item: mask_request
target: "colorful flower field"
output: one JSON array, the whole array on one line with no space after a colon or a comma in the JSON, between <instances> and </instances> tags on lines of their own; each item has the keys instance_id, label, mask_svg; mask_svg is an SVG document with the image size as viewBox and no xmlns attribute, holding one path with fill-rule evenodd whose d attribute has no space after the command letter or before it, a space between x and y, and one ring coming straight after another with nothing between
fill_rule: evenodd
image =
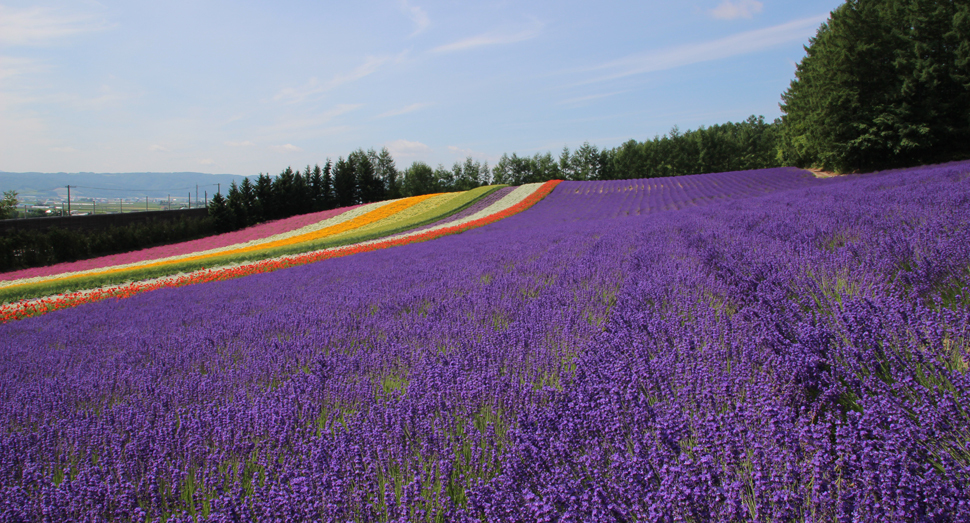
<instances>
[{"instance_id":1,"label":"colorful flower field","mask_svg":"<svg viewBox=\"0 0 970 523\"><path fill-rule=\"evenodd\" d=\"M16 272L17 277L0 278L0 297L15 300L0 307L0 322L112 297L125 297L143 291L237 277L364 251L422 241L484 225L524 210L549 193L558 182L530 184L517 188L498 186L483 187L465 192L436 194L376 203L309 215L310 220L280 220L285 223L254 227L257 231L224 234L213 238L70 264L62 264L46 271L30 270ZM69 271L80 264L88 270ZM117 264L120 257L128 258L129 263ZM301 222L310 223L298 229L293 226ZM240 238L250 238L247 242L233 243Z\"/></svg>"},{"instance_id":2,"label":"colorful flower field","mask_svg":"<svg viewBox=\"0 0 970 523\"><path fill-rule=\"evenodd\" d=\"M970 517L970 161L822 180L793 168L648 180L561 182L492 214L466 206L447 223L427 224L340 246L353 256L329 255L326 249L276 257L281 270L238 269L247 276L155 290L0 323L0 521L807 521L969 521ZM502 189L486 208L519 190Z\"/></svg>"}]
</instances>

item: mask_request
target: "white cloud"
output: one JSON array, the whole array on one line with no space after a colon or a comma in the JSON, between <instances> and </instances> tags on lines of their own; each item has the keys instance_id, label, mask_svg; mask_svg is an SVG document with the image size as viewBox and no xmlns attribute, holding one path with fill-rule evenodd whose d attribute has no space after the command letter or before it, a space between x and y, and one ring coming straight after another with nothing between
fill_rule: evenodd
<instances>
[{"instance_id":1,"label":"white cloud","mask_svg":"<svg viewBox=\"0 0 970 523\"><path fill-rule=\"evenodd\" d=\"M273 101L281 101L285 103L299 103L315 97L344 84L358 80L376 72L382 65L388 61L390 57L376 57L370 56L365 58L363 63L348 73L336 74L328 82L320 83L316 78L312 78L305 84L299 87L282 89L273 97Z\"/></svg>"},{"instance_id":2,"label":"white cloud","mask_svg":"<svg viewBox=\"0 0 970 523\"><path fill-rule=\"evenodd\" d=\"M148 149L151 151L163 152L167 152L169 150L168 149L162 146L156 144L152 144Z\"/></svg>"},{"instance_id":3,"label":"white cloud","mask_svg":"<svg viewBox=\"0 0 970 523\"><path fill-rule=\"evenodd\" d=\"M431 152L431 148L423 143L401 139L386 143L386 147L393 157L412 157Z\"/></svg>"},{"instance_id":4,"label":"white cloud","mask_svg":"<svg viewBox=\"0 0 970 523\"><path fill-rule=\"evenodd\" d=\"M416 27L410 36L414 36L424 31L431 24L428 16L421 7L410 5L407 0L401 0L400 4L402 9L411 19L414 23Z\"/></svg>"},{"instance_id":5,"label":"white cloud","mask_svg":"<svg viewBox=\"0 0 970 523\"><path fill-rule=\"evenodd\" d=\"M89 16L67 15L59 14L49 8L35 7L24 9L16 9L0 5L0 45L43 45L58 39L82 33L101 30L109 27L104 22L93 19Z\"/></svg>"},{"instance_id":6,"label":"white cloud","mask_svg":"<svg viewBox=\"0 0 970 523\"><path fill-rule=\"evenodd\" d=\"M730 20L741 18L752 18L753 15L762 11L763 3L756 0L739 0L735 3L730 0L724 0L719 6L709 11L712 16L719 19Z\"/></svg>"},{"instance_id":7,"label":"white cloud","mask_svg":"<svg viewBox=\"0 0 970 523\"><path fill-rule=\"evenodd\" d=\"M211 165L215 164L214 160L209 158L205 158L207 159L201 159L198 164L205 165Z\"/></svg>"},{"instance_id":8,"label":"white cloud","mask_svg":"<svg viewBox=\"0 0 970 523\"><path fill-rule=\"evenodd\" d=\"M494 162L497 161L498 157L493 155L489 155L483 152L470 149L463 148L456 146L448 146L447 149L457 157L462 160L468 157L471 157L475 159L480 159L484 158L485 160Z\"/></svg>"},{"instance_id":9,"label":"white cloud","mask_svg":"<svg viewBox=\"0 0 970 523\"><path fill-rule=\"evenodd\" d=\"M781 44L794 41L805 41L816 33L818 26L827 19L828 15L823 15L790 22L766 28L746 32L713 41L682 45L662 50L633 55L612 61L586 70L585 72L613 70L603 76L584 81L583 84L617 79L633 75L671 69L701 62L716 60L759 51Z\"/></svg>"},{"instance_id":10,"label":"white cloud","mask_svg":"<svg viewBox=\"0 0 970 523\"><path fill-rule=\"evenodd\" d=\"M237 142L231 141L225 141L224 144L231 147L250 147L255 146L255 143L248 141Z\"/></svg>"},{"instance_id":11,"label":"white cloud","mask_svg":"<svg viewBox=\"0 0 970 523\"><path fill-rule=\"evenodd\" d=\"M383 118L402 115L420 110L430 106L435 105L432 103L415 103L405 107L385 112L378 115L377 118Z\"/></svg>"},{"instance_id":12,"label":"white cloud","mask_svg":"<svg viewBox=\"0 0 970 523\"><path fill-rule=\"evenodd\" d=\"M294 145L287 143L288 144L272 146L269 148L274 151L283 153L290 152L298 152L303 150L303 149Z\"/></svg>"},{"instance_id":13,"label":"white cloud","mask_svg":"<svg viewBox=\"0 0 970 523\"><path fill-rule=\"evenodd\" d=\"M529 28L514 32L500 31L484 33L434 48L431 52L441 53L461 51L484 46L508 44L515 43L531 39L537 37L545 26L542 22L536 21Z\"/></svg>"}]
</instances>

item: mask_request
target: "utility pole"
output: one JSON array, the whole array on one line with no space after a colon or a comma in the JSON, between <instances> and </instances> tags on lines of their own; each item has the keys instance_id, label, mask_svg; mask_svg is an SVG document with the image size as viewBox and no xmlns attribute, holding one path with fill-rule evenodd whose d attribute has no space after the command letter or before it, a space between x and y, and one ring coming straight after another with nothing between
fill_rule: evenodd
<instances>
[{"instance_id":1,"label":"utility pole","mask_svg":"<svg viewBox=\"0 0 970 523\"><path fill-rule=\"evenodd\" d=\"M205 200L205 208L209 207L208 206L208 204L207 191L204 192Z\"/></svg>"},{"instance_id":2,"label":"utility pole","mask_svg":"<svg viewBox=\"0 0 970 523\"><path fill-rule=\"evenodd\" d=\"M196 197L196 205L198 205L198 184L196 184L196 189L195 193Z\"/></svg>"},{"instance_id":3,"label":"utility pole","mask_svg":"<svg viewBox=\"0 0 970 523\"><path fill-rule=\"evenodd\" d=\"M121 198L119 198L119 213L122 214L123 214L123 199Z\"/></svg>"},{"instance_id":4,"label":"utility pole","mask_svg":"<svg viewBox=\"0 0 970 523\"><path fill-rule=\"evenodd\" d=\"M221 183L217 183L217 191L220 195L221 193Z\"/></svg>"},{"instance_id":5,"label":"utility pole","mask_svg":"<svg viewBox=\"0 0 970 523\"><path fill-rule=\"evenodd\" d=\"M171 210L171 196L169 193L168 198L167 210Z\"/></svg>"},{"instance_id":6,"label":"utility pole","mask_svg":"<svg viewBox=\"0 0 970 523\"><path fill-rule=\"evenodd\" d=\"M67 189L68 209L68 216L70 216L70 200L71 202L70 193L70 185L67 185Z\"/></svg>"},{"instance_id":7,"label":"utility pole","mask_svg":"<svg viewBox=\"0 0 970 523\"><path fill-rule=\"evenodd\" d=\"M188 208L190 209L192 208L191 201L191 190L188 194Z\"/></svg>"}]
</instances>

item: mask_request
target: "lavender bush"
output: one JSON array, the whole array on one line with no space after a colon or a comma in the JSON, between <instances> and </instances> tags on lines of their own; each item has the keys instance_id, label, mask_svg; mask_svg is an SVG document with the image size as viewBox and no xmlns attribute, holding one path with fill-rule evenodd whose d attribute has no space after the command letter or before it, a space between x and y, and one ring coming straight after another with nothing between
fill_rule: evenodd
<instances>
[{"instance_id":1,"label":"lavender bush","mask_svg":"<svg viewBox=\"0 0 970 523\"><path fill-rule=\"evenodd\" d=\"M165 290L0 325L0 520L173 521L303 520L336 521L951 521L970 520L970 443L967 360L970 265L970 162L831 180L816 180L802 171L783 169L654 180L564 183L529 211L458 236L230 281Z\"/></svg>"}]
</instances>

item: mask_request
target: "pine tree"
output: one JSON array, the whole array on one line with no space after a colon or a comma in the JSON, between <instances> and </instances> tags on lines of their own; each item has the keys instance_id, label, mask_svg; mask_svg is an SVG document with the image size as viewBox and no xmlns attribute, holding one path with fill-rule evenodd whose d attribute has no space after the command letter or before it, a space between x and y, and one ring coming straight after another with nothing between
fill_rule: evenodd
<instances>
[{"instance_id":1,"label":"pine tree","mask_svg":"<svg viewBox=\"0 0 970 523\"><path fill-rule=\"evenodd\" d=\"M323 180L321 192L322 208L325 209L333 209L335 206L333 176L332 172L333 166L332 161L328 158L323 170Z\"/></svg>"},{"instance_id":2,"label":"pine tree","mask_svg":"<svg viewBox=\"0 0 970 523\"><path fill-rule=\"evenodd\" d=\"M357 189L358 198L361 203L367 203L384 200L384 190L383 181L379 179L375 170L375 166L372 160L376 155L373 150L366 152L362 149L352 152L348 159L353 162Z\"/></svg>"},{"instance_id":3,"label":"pine tree","mask_svg":"<svg viewBox=\"0 0 970 523\"><path fill-rule=\"evenodd\" d=\"M384 199L395 199L400 197L399 176L393 159L389 152L386 148L382 148L381 151L372 158L375 168L376 174L383 184L384 190Z\"/></svg>"},{"instance_id":4,"label":"pine tree","mask_svg":"<svg viewBox=\"0 0 970 523\"><path fill-rule=\"evenodd\" d=\"M355 166L351 155L346 161L343 157L339 157L333 168L334 190L334 199L336 207L344 207L354 205L358 202Z\"/></svg>"},{"instance_id":5,"label":"pine tree","mask_svg":"<svg viewBox=\"0 0 970 523\"><path fill-rule=\"evenodd\" d=\"M315 164L309 183L310 191L311 208L314 213L325 209L323 198L323 179L322 170L318 164Z\"/></svg>"},{"instance_id":6,"label":"pine tree","mask_svg":"<svg viewBox=\"0 0 970 523\"><path fill-rule=\"evenodd\" d=\"M239 188L243 205L247 219L246 225L251 225L265 221L259 201L256 192L256 188L252 183L249 178L244 178Z\"/></svg>"},{"instance_id":7,"label":"pine tree","mask_svg":"<svg viewBox=\"0 0 970 523\"><path fill-rule=\"evenodd\" d=\"M225 199L220 193L216 193L209 203L208 210L208 214L213 220L213 224L216 231L221 233L228 232L235 230L235 225L234 220L229 210Z\"/></svg>"}]
</instances>

